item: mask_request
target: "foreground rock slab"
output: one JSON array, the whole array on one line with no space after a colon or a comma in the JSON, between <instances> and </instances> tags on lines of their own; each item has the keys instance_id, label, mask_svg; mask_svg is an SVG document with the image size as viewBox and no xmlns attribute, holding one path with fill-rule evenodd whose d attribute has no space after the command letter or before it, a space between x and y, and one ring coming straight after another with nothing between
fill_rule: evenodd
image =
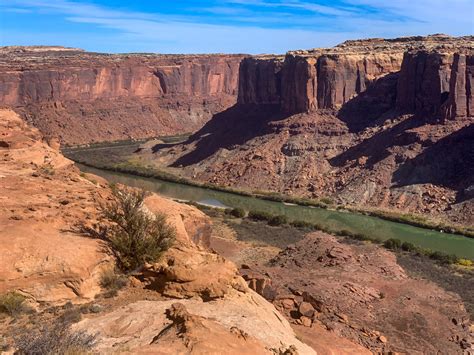
<instances>
[{"instance_id":1,"label":"foreground rock slab","mask_svg":"<svg viewBox=\"0 0 474 355\"><path fill-rule=\"evenodd\" d=\"M209 319L227 329L235 329L251 336L250 344L263 344L266 349L273 349L288 348L292 345L296 348L299 354L316 354L313 350L296 339L288 322L266 301L261 296L251 293L237 293L233 292L222 299L206 302L193 299L182 300L178 301L191 314L198 317ZM154 348L159 350L160 342L159 334L173 323L166 315L166 311L177 301L171 300L162 302L141 301L123 307L105 315L85 320L77 324L77 328L100 333L100 349L128 349L135 351ZM201 345L210 351L219 344L226 341L226 337L222 339L208 332L205 343ZM145 345L150 345L151 347L141 348ZM262 350L266 354L269 350Z\"/></svg>"}]
</instances>

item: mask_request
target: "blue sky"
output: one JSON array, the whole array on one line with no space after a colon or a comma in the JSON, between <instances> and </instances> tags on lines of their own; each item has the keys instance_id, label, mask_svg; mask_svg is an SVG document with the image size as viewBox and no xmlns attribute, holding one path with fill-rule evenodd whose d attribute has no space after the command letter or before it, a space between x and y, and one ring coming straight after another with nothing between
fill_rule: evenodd
<instances>
[{"instance_id":1,"label":"blue sky","mask_svg":"<svg viewBox=\"0 0 474 355\"><path fill-rule=\"evenodd\" d=\"M375 37L390 37L436 33L463 35L474 33L474 0L243 0L126 0L0 0L0 45L62 45L83 48L90 51L109 52L209 53L284 53L289 50L331 46L348 39Z\"/></svg>"}]
</instances>

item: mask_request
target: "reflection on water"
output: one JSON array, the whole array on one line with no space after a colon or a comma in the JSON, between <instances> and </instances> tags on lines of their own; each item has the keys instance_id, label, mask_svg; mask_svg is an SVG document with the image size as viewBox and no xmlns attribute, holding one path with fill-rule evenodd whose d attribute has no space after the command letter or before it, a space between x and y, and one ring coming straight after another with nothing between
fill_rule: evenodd
<instances>
[{"instance_id":1,"label":"reflection on water","mask_svg":"<svg viewBox=\"0 0 474 355\"><path fill-rule=\"evenodd\" d=\"M197 187L162 181L157 179L144 178L126 174L111 172L79 165L81 170L101 176L112 182L117 182L155 192L167 197L193 201L217 207L238 207L247 210L255 210L266 211L270 213L286 215L290 220L294 219L306 221L339 230L344 229L356 233L360 233L383 240L394 238L411 242L416 245L436 251L441 251L467 258L474 259L474 239L446 233L439 232L384 220L378 218L340 211L332 211L319 208L313 208L293 205L270 201Z\"/></svg>"}]
</instances>

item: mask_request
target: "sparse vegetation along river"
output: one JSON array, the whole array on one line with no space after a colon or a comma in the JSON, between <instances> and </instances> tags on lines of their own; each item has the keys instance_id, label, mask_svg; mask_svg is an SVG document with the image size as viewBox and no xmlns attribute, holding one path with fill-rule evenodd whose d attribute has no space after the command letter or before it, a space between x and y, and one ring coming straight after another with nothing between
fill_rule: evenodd
<instances>
[{"instance_id":1,"label":"sparse vegetation along river","mask_svg":"<svg viewBox=\"0 0 474 355\"><path fill-rule=\"evenodd\" d=\"M456 235L389 221L374 217L348 212L312 207L293 205L260 199L255 197L244 196L228 192L216 191L212 189L165 181L155 178L148 178L127 174L98 169L78 164L82 171L92 173L103 177L109 181L120 183L149 190L174 199L185 200L221 207L241 208L247 211L263 211L276 215L285 215L290 220L300 220L318 224L327 229L336 230L344 230L383 240L393 238L412 243L422 248L456 255L463 258L474 259L474 239Z\"/></svg>"}]
</instances>

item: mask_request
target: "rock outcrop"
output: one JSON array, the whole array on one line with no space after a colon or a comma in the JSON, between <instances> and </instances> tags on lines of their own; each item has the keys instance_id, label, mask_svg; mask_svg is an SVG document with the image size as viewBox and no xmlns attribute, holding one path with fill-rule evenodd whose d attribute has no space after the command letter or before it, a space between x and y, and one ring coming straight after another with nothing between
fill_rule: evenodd
<instances>
[{"instance_id":1,"label":"rock outcrop","mask_svg":"<svg viewBox=\"0 0 474 355\"><path fill-rule=\"evenodd\" d=\"M102 291L99 285L101 271L113 264L110 256L103 252L100 241L85 238L71 232L78 221L89 219L95 214L94 197L95 192L101 189L86 178L79 175L72 162L64 158L58 150L52 148L43 140L38 130L30 128L12 111L0 110L0 153L2 157L0 163L0 257L2 261L0 268L0 295L9 290L19 290L33 302L41 304L61 304L67 301L78 302L86 302Z\"/></svg>"},{"instance_id":2,"label":"rock outcrop","mask_svg":"<svg viewBox=\"0 0 474 355\"><path fill-rule=\"evenodd\" d=\"M474 116L474 54L464 54L456 53L454 56L449 87L449 95L446 108L445 118L452 119L458 117L470 117Z\"/></svg>"},{"instance_id":3,"label":"rock outcrop","mask_svg":"<svg viewBox=\"0 0 474 355\"><path fill-rule=\"evenodd\" d=\"M241 104L279 104L281 92L281 71L282 61L274 58L265 59L265 57L249 57L242 60L239 71L239 91L238 102Z\"/></svg>"},{"instance_id":4,"label":"rock outcrop","mask_svg":"<svg viewBox=\"0 0 474 355\"><path fill-rule=\"evenodd\" d=\"M470 66L471 56L464 54L473 48L472 38L466 37L455 39L439 35L427 37L404 38L392 40L372 40L350 41L330 49L319 49L305 52L299 51L288 53L283 62L281 57L248 58L242 61L239 96L239 103L246 104L280 104L282 111L291 114L313 111L319 109L339 109L358 95L365 92L373 83L389 74L400 72L398 82L397 108L403 112L418 113L437 116L441 113L441 106L448 98L448 94L452 91L451 106L458 100L459 109L454 109L454 115L468 116L465 96L472 100L469 81L472 76ZM453 70L458 78L450 85L451 71L454 56L457 58ZM271 101L267 96L271 92Z\"/></svg>"},{"instance_id":5,"label":"rock outcrop","mask_svg":"<svg viewBox=\"0 0 474 355\"><path fill-rule=\"evenodd\" d=\"M176 340L188 337L193 338L200 333L199 339L190 339L190 344L199 342L204 349L225 352L236 353L236 346L248 344L249 349L259 349L258 353L272 353L271 349L277 354L293 347L298 354L316 354L316 352L296 339L290 326L284 317L277 312L274 307L260 296L253 293L230 293L228 297L208 302L204 302L194 299L179 300L179 303L189 312L188 323L192 326L187 329L175 340L176 335L167 333L173 331L177 321L165 314L170 312L177 300L167 300L159 302L141 301L126 305L106 314L84 320L76 325L76 329L84 329L92 333L99 332L102 336L97 350L102 351L109 349L128 349L133 353L148 353L153 350L166 349L171 345L176 346ZM195 352L190 349L186 353L205 354L209 352ZM204 324L208 332L201 332ZM182 343L179 347L187 346Z\"/></svg>"},{"instance_id":6,"label":"rock outcrop","mask_svg":"<svg viewBox=\"0 0 474 355\"><path fill-rule=\"evenodd\" d=\"M45 134L59 137L63 143L73 144L122 139L141 138L190 132L199 128L215 113L221 111L235 103L237 94L239 64L243 55L160 55L144 54L112 55L92 53L70 49L33 48L25 47L4 47L0 52L0 105L14 108Z\"/></svg>"},{"instance_id":7,"label":"rock outcrop","mask_svg":"<svg viewBox=\"0 0 474 355\"><path fill-rule=\"evenodd\" d=\"M249 286L269 300L285 315L303 340L314 338L321 340L313 346L317 351L324 350L325 339L330 335L343 337L361 345L372 353L434 353L441 349L449 353L461 353L465 348L462 342L471 343L469 314L466 310L460 297L452 292L448 292L432 282L413 277L398 264L397 257L391 252L372 244L348 242L323 233L309 233L294 244L290 244L269 260L257 257L255 261L245 264L241 271ZM227 240L226 248L232 250L233 243L240 243L240 249L245 248L242 241ZM233 258L246 253L241 250L228 257ZM364 350L352 348L352 353L363 353ZM321 328L330 330L329 334L321 333ZM250 251L254 246L248 245Z\"/></svg>"},{"instance_id":8,"label":"rock outcrop","mask_svg":"<svg viewBox=\"0 0 474 355\"><path fill-rule=\"evenodd\" d=\"M451 53L445 54L437 52L416 51L405 53L398 83L397 94L397 107L400 111L411 113L415 112L419 114L434 118L438 118L442 104L448 99L450 88L451 65L454 57Z\"/></svg>"}]
</instances>

